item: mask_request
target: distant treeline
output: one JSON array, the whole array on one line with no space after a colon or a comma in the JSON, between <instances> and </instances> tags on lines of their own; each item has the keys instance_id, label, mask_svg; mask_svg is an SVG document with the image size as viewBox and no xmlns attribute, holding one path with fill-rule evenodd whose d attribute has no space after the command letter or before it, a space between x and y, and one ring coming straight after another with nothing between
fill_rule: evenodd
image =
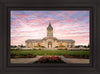
<instances>
[{"instance_id":1,"label":"distant treeline","mask_svg":"<svg viewBox=\"0 0 100 74\"><path fill-rule=\"evenodd\" d=\"M22 47L20 48L25 48L27 46L25 46L21 44L22 45L11 45L11 48ZM76 45L75 48L81 48L79 47L88 48L91 46L89 45L85 46L87 45Z\"/></svg>"},{"instance_id":2,"label":"distant treeline","mask_svg":"<svg viewBox=\"0 0 100 74\"><path fill-rule=\"evenodd\" d=\"M9 47L13 48L20 47L24 48L25 46L21 44L22 45L12 45Z\"/></svg>"},{"instance_id":3,"label":"distant treeline","mask_svg":"<svg viewBox=\"0 0 100 74\"><path fill-rule=\"evenodd\" d=\"M78 45L74 47L77 48L81 48L79 47L89 48L90 46L91 45L85 46L87 45Z\"/></svg>"}]
</instances>

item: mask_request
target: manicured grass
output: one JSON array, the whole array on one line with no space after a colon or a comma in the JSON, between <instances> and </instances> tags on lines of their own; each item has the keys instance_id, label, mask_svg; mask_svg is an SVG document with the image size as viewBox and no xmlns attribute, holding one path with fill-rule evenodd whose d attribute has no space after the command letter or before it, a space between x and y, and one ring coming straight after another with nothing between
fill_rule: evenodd
<instances>
[{"instance_id":1,"label":"manicured grass","mask_svg":"<svg viewBox=\"0 0 100 74\"><path fill-rule=\"evenodd\" d=\"M63 54L68 55L73 55L71 56L75 55L79 55L84 56L84 55L89 56L89 51L84 51L80 50L76 51L75 49L75 51L71 50L17 50L15 51L11 51L11 53L16 54L28 54L41 55L65 55Z\"/></svg>"}]
</instances>

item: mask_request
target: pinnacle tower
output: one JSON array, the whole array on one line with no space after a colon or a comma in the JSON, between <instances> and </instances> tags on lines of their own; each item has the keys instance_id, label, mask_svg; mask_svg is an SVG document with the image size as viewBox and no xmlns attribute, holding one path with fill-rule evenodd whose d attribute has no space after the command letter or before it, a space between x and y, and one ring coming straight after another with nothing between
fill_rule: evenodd
<instances>
[{"instance_id":1,"label":"pinnacle tower","mask_svg":"<svg viewBox=\"0 0 100 74\"><path fill-rule=\"evenodd\" d=\"M49 26L47 28L47 37L53 37L53 28L50 21L49 22Z\"/></svg>"}]
</instances>

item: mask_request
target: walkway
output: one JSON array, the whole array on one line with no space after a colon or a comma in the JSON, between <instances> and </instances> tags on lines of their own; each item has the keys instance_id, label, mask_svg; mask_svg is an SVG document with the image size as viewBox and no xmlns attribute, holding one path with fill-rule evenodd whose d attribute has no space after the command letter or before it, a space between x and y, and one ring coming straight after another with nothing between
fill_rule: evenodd
<instances>
[{"instance_id":1,"label":"walkway","mask_svg":"<svg viewBox=\"0 0 100 74\"><path fill-rule=\"evenodd\" d=\"M38 56L34 58L11 58L11 63L33 63L38 60L41 56ZM89 59L85 59L73 58L66 58L62 56L60 56L63 61L67 63L71 63L69 64L74 63L75 63L79 64L77 63L82 64L82 63L85 64L89 64Z\"/></svg>"},{"instance_id":2,"label":"walkway","mask_svg":"<svg viewBox=\"0 0 100 74\"><path fill-rule=\"evenodd\" d=\"M11 58L11 61L10 59L11 63L32 63L38 60L41 56L38 56L34 58Z\"/></svg>"},{"instance_id":3,"label":"walkway","mask_svg":"<svg viewBox=\"0 0 100 74\"><path fill-rule=\"evenodd\" d=\"M77 63L83 64L81 63L85 64L89 64L89 59L85 59L75 58L66 58L63 56L61 56L62 60L67 63L74 63L72 64L76 63L79 64Z\"/></svg>"}]
</instances>

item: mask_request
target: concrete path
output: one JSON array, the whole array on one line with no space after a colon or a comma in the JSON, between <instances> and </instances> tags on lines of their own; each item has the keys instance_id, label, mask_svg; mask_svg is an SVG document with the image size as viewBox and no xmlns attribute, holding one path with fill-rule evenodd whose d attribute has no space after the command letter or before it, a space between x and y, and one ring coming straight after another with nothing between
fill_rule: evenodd
<instances>
[{"instance_id":1,"label":"concrete path","mask_svg":"<svg viewBox=\"0 0 100 74\"><path fill-rule=\"evenodd\" d=\"M33 63L39 59L39 58L43 56L38 56L34 58L11 58L11 63L23 63L24 64L29 63ZM82 63L85 64L89 64L89 59L84 59L72 58L66 58L62 56L60 56L63 61L67 63L71 63L69 64L74 63L75 63L79 64L77 63L82 64Z\"/></svg>"},{"instance_id":2,"label":"concrete path","mask_svg":"<svg viewBox=\"0 0 100 74\"><path fill-rule=\"evenodd\" d=\"M89 59L85 59L75 58L66 58L63 56L61 56L62 60L67 63L74 63L72 64L76 63L79 64L77 63L83 64L81 63L85 64L89 64Z\"/></svg>"},{"instance_id":3,"label":"concrete path","mask_svg":"<svg viewBox=\"0 0 100 74\"><path fill-rule=\"evenodd\" d=\"M21 64L26 63L33 63L38 60L41 56L37 56L34 58L11 58L10 62L13 63L23 63Z\"/></svg>"}]
</instances>

